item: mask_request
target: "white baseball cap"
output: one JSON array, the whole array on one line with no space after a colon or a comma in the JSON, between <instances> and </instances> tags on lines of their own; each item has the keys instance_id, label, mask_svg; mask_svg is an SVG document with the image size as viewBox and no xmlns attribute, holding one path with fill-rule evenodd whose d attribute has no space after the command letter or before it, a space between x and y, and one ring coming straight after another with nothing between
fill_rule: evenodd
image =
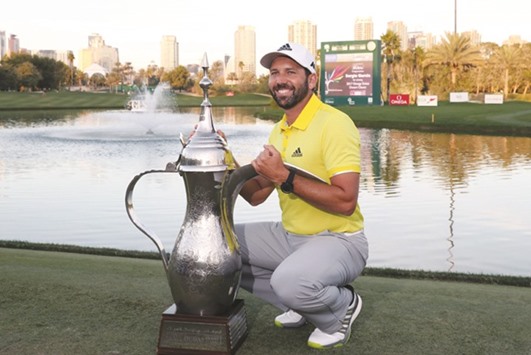
<instances>
[{"instance_id":1,"label":"white baseball cap","mask_svg":"<svg viewBox=\"0 0 531 355\"><path fill-rule=\"evenodd\" d=\"M316 73L314 57L305 47L301 45L296 43L292 43L288 42L280 47L277 51L274 51L266 54L262 57L260 61L261 65L269 70L273 62L277 57L281 56L285 56L290 58L309 71L314 74Z\"/></svg>"}]
</instances>

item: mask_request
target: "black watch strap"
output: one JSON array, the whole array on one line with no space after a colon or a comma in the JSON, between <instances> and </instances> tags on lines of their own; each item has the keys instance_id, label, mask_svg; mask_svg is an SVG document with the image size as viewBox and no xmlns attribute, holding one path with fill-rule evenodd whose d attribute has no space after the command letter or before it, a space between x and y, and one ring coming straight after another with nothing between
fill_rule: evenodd
<instances>
[{"instance_id":1,"label":"black watch strap","mask_svg":"<svg viewBox=\"0 0 531 355\"><path fill-rule=\"evenodd\" d=\"M282 192L286 193L288 194L293 192L294 190L293 182L295 174L296 174L295 170L290 169L290 172L286 181L282 183L280 187Z\"/></svg>"}]
</instances>

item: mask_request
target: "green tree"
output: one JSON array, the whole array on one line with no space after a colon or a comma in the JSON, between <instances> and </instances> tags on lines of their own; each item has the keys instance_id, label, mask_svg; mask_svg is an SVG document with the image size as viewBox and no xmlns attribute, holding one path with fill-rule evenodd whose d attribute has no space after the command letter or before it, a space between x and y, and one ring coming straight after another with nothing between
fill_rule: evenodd
<instances>
[{"instance_id":1,"label":"green tree","mask_svg":"<svg viewBox=\"0 0 531 355\"><path fill-rule=\"evenodd\" d=\"M70 73L70 79L69 86L73 86L74 84L74 61L75 57L72 51L68 51L67 57L69 65Z\"/></svg>"},{"instance_id":2,"label":"green tree","mask_svg":"<svg viewBox=\"0 0 531 355\"><path fill-rule=\"evenodd\" d=\"M401 93L410 93L413 102L416 102L419 91L423 91L424 85L424 70L422 63L425 53L421 47L416 47L416 48L408 51L402 52L400 62L396 63L394 66L393 74L395 78L394 88Z\"/></svg>"},{"instance_id":3,"label":"green tree","mask_svg":"<svg viewBox=\"0 0 531 355\"><path fill-rule=\"evenodd\" d=\"M239 77L241 78L243 73L244 67L245 69L245 63L242 61L241 60L238 64L239 72Z\"/></svg>"},{"instance_id":4,"label":"green tree","mask_svg":"<svg viewBox=\"0 0 531 355\"><path fill-rule=\"evenodd\" d=\"M90 77L89 82L90 86L95 90L97 90L97 89L105 86L106 80L105 76L100 73L95 73Z\"/></svg>"},{"instance_id":5,"label":"green tree","mask_svg":"<svg viewBox=\"0 0 531 355\"><path fill-rule=\"evenodd\" d=\"M522 54L521 63L526 65L522 65L522 83L523 89L522 91L523 95L526 95L531 84L531 43L527 43L522 46Z\"/></svg>"},{"instance_id":6,"label":"green tree","mask_svg":"<svg viewBox=\"0 0 531 355\"><path fill-rule=\"evenodd\" d=\"M269 88L268 84L269 80L269 75L260 75L260 77L258 77L257 82L256 92L265 94L269 94Z\"/></svg>"},{"instance_id":7,"label":"green tree","mask_svg":"<svg viewBox=\"0 0 531 355\"><path fill-rule=\"evenodd\" d=\"M457 81L458 74L471 68L482 64L484 62L478 47L472 45L468 36L454 33L447 32L446 35L441 44L437 45L427 52L425 62L426 66L440 66L448 68L450 72L451 89L455 89Z\"/></svg>"},{"instance_id":8,"label":"green tree","mask_svg":"<svg viewBox=\"0 0 531 355\"><path fill-rule=\"evenodd\" d=\"M168 82L172 89L181 91L186 88L190 74L187 69L183 66L179 66L169 72L165 73L162 77L162 81Z\"/></svg>"},{"instance_id":9,"label":"green tree","mask_svg":"<svg viewBox=\"0 0 531 355\"><path fill-rule=\"evenodd\" d=\"M0 90L12 90L16 88L17 88L17 75L12 65L1 65L0 68Z\"/></svg>"},{"instance_id":10,"label":"green tree","mask_svg":"<svg viewBox=\"0 0 531 355\"><path fill-rule=\"evenodd\" d=\"M25 89L34 89L42 78L41 74L35 66L30 62L23 62L15 67L15 71L18 83L19 89L21 92Z\"/></svg>"},{"instance_id":11,"label":"green tree","mask_svg":"<svg viewBox=\"0 0 531 355\"><path fill-rule=\"evenodd\" d=\"M212 64L208 71L208 75L212 81L213 82L213 86L222 86L225 84L224 73L224 66L222 60L218 60L213 63Z\"/></svg>"},{"instance_id":12,"label":"green tree","mask_svg":"<svg viewBox=\"0 0 531 355\"><path fill-rule=\"evenodd\" d=\"M239 89L242 92L255 92L257 87L256 82L256 77L253 73L249 72L244 72L240 80Z\"/></svg>"},{"instance_id":13,"label":"green tree","mask_svg":"<svg viewBox=\"0 0 531 355\"><path fill-rule=\"evenodd\" d=\"M391 87L393 68L395 62L399 62L401 58L400 45L400 37L394 32L389 29L386 33L381 36L382 46L382 54L383 60L386 64L386 70L385 74L386 78L385 82L386 84L385 90L387 97L387 102L389 102Z\"/></svg>"},{"instance_id":14,"label":"green tree","mask_svg":"<svg viewBox=\"0 0 531 355\"><path fill-rule=\"evenodd\" d=\"M108 74L106 78L107 84L111 89L111 92L114 86L115 93L119 91L119 87L122 82L123 78L122 73L122 68L120 63L115 63L115 67L112 69L111 73Z\"/></svg>"},{"instance_id":15,"label":"green tree","mask_svg":"<svg viewBox=\"0 0 531 355\"><path fill-rule=\"evenodd\" d=\"M493 54L494 63L498 66L501 71L503 80L503 94L505 99L509 93L509 81L510 73L515 70L519 63L522 53L520 47L516 45L508 46L510 45L503 45Z\"/></svg>"},{"instance_id":16,"label":"green tree","mask_svg":"<svg viewBox=\"0 0 531 355\"><path fill-rule=\"evenodd\" d=\"M31 62L35 66L39 72L41 76L41 78L37 84L37 87L44 89L59 89L62 83L67 82L68 74L68 69L67 65L60 61L45 57L33 56Z\"/></svg>"}]
</instances>

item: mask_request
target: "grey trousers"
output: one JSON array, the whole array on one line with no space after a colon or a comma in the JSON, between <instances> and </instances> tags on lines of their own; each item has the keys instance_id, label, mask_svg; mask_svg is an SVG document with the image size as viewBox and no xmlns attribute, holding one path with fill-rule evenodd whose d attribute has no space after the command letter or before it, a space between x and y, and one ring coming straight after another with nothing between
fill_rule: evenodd
<instances>
[{"instance_id":1,"label":"grey trousers","mask_svg":"<svg viewBox=\"0 0 531 355\"><path fill-rule=\"evenodd\" d=\"M235 231L239 241L243 265L242 272L241 287L267 302L284 311L292 309L305 317L310 322L324 332L331 333L338 331L352 297L350 291L342 286L349 284L361 274L368 258L368 243L363 231L347 234L325 232L311 236L291 234L284 230L281 222L260 222L235 225Z\"/></svg>"}]
</instances>

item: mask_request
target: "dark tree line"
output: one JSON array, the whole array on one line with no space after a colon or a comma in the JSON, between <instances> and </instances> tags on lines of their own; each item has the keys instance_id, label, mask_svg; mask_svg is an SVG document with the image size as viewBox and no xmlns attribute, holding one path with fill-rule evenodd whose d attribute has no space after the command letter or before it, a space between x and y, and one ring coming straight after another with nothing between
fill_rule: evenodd
<instances>
[{"instance_id":1,"label":"dark tree line","mask_svg":"<svg viewBox=\"0 0 531 355\"><path fill-rule=\"evenodd\" d=\"M15 54L9 57L4 57L0 62L0 90L13 90L17 91L34 90L57 90L61 88L70 81L70 68L65 63L49 58L26 54Z\"/></svg>"}]
</instances>

